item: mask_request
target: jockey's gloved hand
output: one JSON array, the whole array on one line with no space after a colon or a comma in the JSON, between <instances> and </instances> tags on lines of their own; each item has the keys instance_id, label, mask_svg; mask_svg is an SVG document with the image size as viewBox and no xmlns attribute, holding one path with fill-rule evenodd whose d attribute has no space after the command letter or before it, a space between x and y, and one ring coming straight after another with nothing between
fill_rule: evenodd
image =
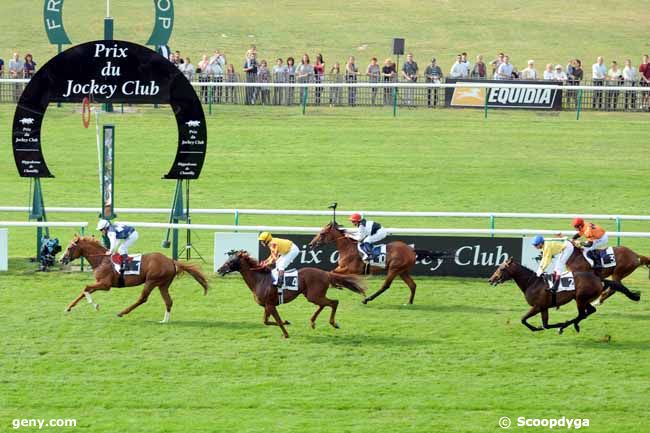
<instances>
[{"instance_id":1,"label":"jockey's gloved hand","mask_svg":"<svg viewBox=\"0 0 650 433\"><path fill-rule=\"evenodd\" d=\"M542 269L538 269L536 272L536 274L538 277L542 275L543 271Z\"/></svg>"}]
</instances>

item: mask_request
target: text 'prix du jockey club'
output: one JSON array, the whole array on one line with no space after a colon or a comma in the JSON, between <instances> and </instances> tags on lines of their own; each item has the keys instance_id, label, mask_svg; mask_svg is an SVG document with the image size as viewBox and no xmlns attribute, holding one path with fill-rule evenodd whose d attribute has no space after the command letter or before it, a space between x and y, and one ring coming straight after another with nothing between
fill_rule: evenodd
<instances>
[{"instance_id":1,"label":"text 'prix du jockey club'","mask_svg":"<svg viewBox=\"0 0 650 433\"><path fill-rule=\"evenodd\" d=\"M115 84L99 84L93 79L87 84L74 83L74 80L68 80L67 90L63 97L68 97L75 94L91 95L101 95L108 99L112 98L119 86ZM143 84L138 80L133 81L125 81L122 85L122 94L129 96L133 95L137 96L141 95L154 96L158 94L160 90L159 86L153 80L148 84ZM128 47L120 47L116 44L112 47L107 47L103 44L96 44L94 58L103 58L113 59L126 58L128 55ZM100 75L104 77L119 77L121 74L119 66L113 66L110 59L101 70Z\"/></svg>"}]
</instances>

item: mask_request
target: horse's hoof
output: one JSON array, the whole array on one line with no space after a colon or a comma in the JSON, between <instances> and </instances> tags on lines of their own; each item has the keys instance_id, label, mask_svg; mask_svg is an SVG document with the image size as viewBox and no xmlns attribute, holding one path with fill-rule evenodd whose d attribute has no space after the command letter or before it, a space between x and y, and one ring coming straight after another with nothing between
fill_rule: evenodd
<instances>
[{"instance_id":1,"label":"horse's hoof","mask_svg":"<svg viewBox=\"0 0 650 433\"><path fill-rule=\"evenodd\" d=\"M310 322L310 325L312 329L315 329L315 322Z\"/></svg>"},{"instance_id":2,"label":"horse's hoof","mask_svg":"<svg viewBox=\"0 0 650 433\"><path fill-rule=\"evenodd\" d=\"M333 323L332 326L336 329L340 329L340 325L339 327L338 323Z\"/></svg>"},{"instance_id":3,"label":"horse's hoof","mask_svg":"<svg viewBox=\"0 0 650 433\"><path fill-rule=\"evenodd\" d=\"M362 302L363 304L367 304L370 300L369 298L364 298Z\"/></svg>"},{"instance_id":4,"label":"horse's hoof","mask_svg":"<svg viewBox=\"0 0 650 433\"><path fill-rule=\"evenodd\" d=\"M121 317L124 315L121 313L117 313L117 317Z\"/></svg>"},{"instance_id":5,"label":"horse's hoof","mask_svg":"<svg viewBox=\"0 0 650 433\"><path fill-rule=\"evenodd\" d=\"M93 306L96 311L98 311L100 307L100 306L99 304L94 304Z\"/></svg>"},{"instance_id":6,"label":"horse's hoof","mask_svg":"<svg viewBox=\"0 0 650 433\"><path fill-rule=\"evenodd\" d=\"M578 323L574 324L574 326L576 333L579 333L580 332L580 328L578 324L576 324Z\"/></svg>"},{"instance_id":7,"label":"horse's hoof","mask_svg":"<svg viewBox=\"0 0 650 433\"><path fill-rule=\"evenodd\" d=\"M71 310L70 308L66 308L65 310L64 308L64 314L68 314L72 311Z\"/></svg>"},{"instance_id":8,"label":"horse's hoof","mask_svg":"<svg viewBox=\"0 0 650 433\"><path fill-rule=\"evenodd\" d=\"M291 322L289 321L284 321L284 325L291 325Z\"/></svg>"},{"instance_id":9,"label":"horse's hoof","mask_svg":"<svg viewBox=\"0 0 650 433\"><path fill-rule=\"evenodd\" d=\"M563 333L564 328L559 328L558 333L560 335L564 334Z\"/></svg>"}]
</instances>

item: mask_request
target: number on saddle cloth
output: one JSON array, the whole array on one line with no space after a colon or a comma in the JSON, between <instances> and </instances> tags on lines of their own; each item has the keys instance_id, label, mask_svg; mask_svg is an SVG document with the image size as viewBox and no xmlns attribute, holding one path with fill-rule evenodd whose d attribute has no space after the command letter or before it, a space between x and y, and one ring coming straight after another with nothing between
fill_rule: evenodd
<instances>
[{"instance_id":1,"label":"number on saddle cloth","mask_svg":"<svg viewBox=\"0 0 650 433\"><path fill-rule=\"evenodd\" d=\"M129 257L126 265L124 275L138 275L140 274L142 254L137 254ZM112 254L111 258L115 271L119 273L121 269L121 264L122 260L121 255L117 254Z\"/></svg>"},{"instance_id":2,"label":"number on saddle cloth","mask_svg":"<svg viewBox=\"0 0 650 433\"><path fill-rule=\"evenodd\" d=\"M575 290L575 284L573 274L572 272L563 272L560 277L560 282L558 287L558 291L571 291ZM553 274L543 274L543 278L544 278L547 284L549 290L553 288L554 282L553 278Z\"/></svg>"},{"instance_id":3,"label":"number on saddle cloth","mask_svg":"<svg viewBox=\"0 0 650 433\"><path fill-rule=\"evenodd\" d=\"M591 258L593 259L595 264L601 267L606 268L612 267L616 266L616 260L614 251L613 247L609 247L604 249L599 249L590 251Z\"/></svg>"}]
</instances>

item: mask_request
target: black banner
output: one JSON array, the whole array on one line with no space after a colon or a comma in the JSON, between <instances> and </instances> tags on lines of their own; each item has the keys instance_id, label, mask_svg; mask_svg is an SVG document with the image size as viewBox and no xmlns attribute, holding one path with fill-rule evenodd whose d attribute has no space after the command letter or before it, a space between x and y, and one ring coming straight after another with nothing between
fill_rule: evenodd
<instances>
[{"instance_id":1,"label":"black banner","mask_svg":"<svg viewBox=\"0 0 650 433\"><path fill-rule=\"evenodd\" d=\"M561 110L562 94L562 89L534 88L517 88L513 87L493 88L467 87L457 87L453 88L445 88L445 103L447 107L470 108L484 108L486 103L489 108L510 108L544 110ZM460 79L446 79L445 83L488 83L511 84L543 84L562 85L560 81L519 81Z\"/></svg>"},{"instance_id":2,"label":"black banner","mask_svg":"<svg viewBox=\"0 0 650 433\"><path fill-rule=\"evenodd\" d=\"M33 77L23 92L15 112L13 124L13 149L15 161L20 177L53 177L46 164L41 150L41 125L49 102L67 102L80 103L86 96L93 102L170 104L175 115L179 133L176 157L170 171L163 177L173 179L195 179L199 177L205 157L207 142L207 130L202 105L190 83L177 67L160 55L146 47L129 42L116 40L105 40L85 43L68 49L48 61ZM129 143L134 147L140 143Z\"/></svg>"},{"instance_id":3,"label":"black banner","mask_svg":"<svg viewBox=\"0 0 650 433\"><path fill-rule=\"evenodd\" d=\"M450 257L433 261L427 259L417 262L413 271L413 275L442 276L483 277L488 277L492 275L497 265L510 257L520 261L522 257L522 238L498 238L435 236L388 236L382 243L388 243L392 241L399 240L420 249L449 252ZM338 260L338 253L333 244L313 249L309 248L308 244L313 239L313 235L279 234L273 236L289 239L297 245L301 251L299 255L289 267L315 267L330 271L334 269ZM262 260L269 256L269 249L260 246L258 257Z\"/></svg>"}]
</instances>

